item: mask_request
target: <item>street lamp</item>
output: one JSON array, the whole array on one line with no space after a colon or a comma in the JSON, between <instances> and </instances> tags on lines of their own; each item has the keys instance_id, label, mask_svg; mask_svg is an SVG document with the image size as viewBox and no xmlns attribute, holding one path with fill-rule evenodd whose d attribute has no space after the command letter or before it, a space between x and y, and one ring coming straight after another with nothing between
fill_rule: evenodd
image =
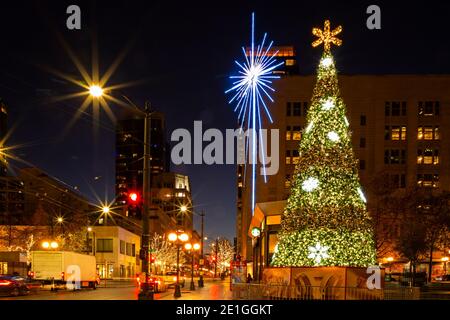
<instances>
[{"instance_id":1,"label":"street lamp","mask_svg":"<svg viewBox=\"0 0 450 320\"><path fill-rule=\"evenodd\" d=\"M43 249L47 249L45 250L52 249L57 249L59 246L59 244L55 241L48 242L50 241L43 241L41 245Z\"/></svg>"},{"instance_id":2,"label":"street lamp","mask_svg":"<svg viewBox=\"0 0 450 320\"><path fill-rule=\"evenodd\" d=\"M102 209L102 211L104 214L108 214L110 212L110 208L108 206L104 206Z\"/></svg>"},{"instance_id":3,"label":"street lamp","mask_svg":"<svg viewBox=\"0 0 450 320\"><path fill-rule=\"evenodd\" d=\"M89 89L89 92L91 96L95 98L99 98L103 96L104 91L100 86L96 85L91 85Z\"/></svg>"},{"instance_id":4,"label":"street lamp","mask_svg":"<svg viewBox=\"0 0 450 320\"><path fill-rule=\"evenodd\" d=\"M181 297L181 291L179 283L179 277L180 273L179 262L180 250L183 243L187 242L189 238L188 234L184 233L183 231L179 230L180 231L170 233L168 236L168 240L173 243L177 245L177 273L176 282L175 286L174 297L177 298Z\"/></svg>"},{"instance_id":5,"label":"street lamp","mask_svg":"<svg viewBox=\"0 0 450 320\"><path fill-rule=\"evenodd\" d=\"M190 254L191 252L191 277L190 290L195 290L194 275L194 251L196 251L200 249L200 244L196 243L195 244L187 243L185 244L185 248Z\"/></svg>"}]
</instances>

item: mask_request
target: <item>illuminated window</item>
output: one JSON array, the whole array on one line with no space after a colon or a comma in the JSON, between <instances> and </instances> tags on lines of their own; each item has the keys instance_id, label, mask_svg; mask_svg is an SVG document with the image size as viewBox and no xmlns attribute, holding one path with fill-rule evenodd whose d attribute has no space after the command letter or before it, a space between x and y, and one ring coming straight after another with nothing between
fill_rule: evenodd
<instances>
[{"instance_id":1,"label":"illuminated window","mask_svg":"<svg viewBox=\"0 0 450 320\"><path fill-rule=\"evenodd\" d=\"M291 140L292 136L291 132L291 128L292 127L288 126L286 128L286 139L287 141Z\"/></svg>"},{"instance_id":2,"label":"illuminated window","mask_svg":"<svg viewBox=\"0 0 450 320\"><path fill-rule=\"evenodd\" d=\"M385 126L385 140L389 140L398 141L400 140L404 141L406 140L406 136L407 130L406 126L395 126L389 127L391 126Z\"/></svg>"},{"instance_id":3,"label":"illuminated window","mask_svg":"<svg viewBox=\"0 0 450 320\"><path fill-rule=\"evenodd\" d=\"M267 216L266 219L266 225L280 225L281 223L281 215L273 215L271 216Z\"/></svg>"},{"instance_id":4,"label":"illuminated window","mask_svg":"<svg viewBox=\"0 0 450 320\"><path fill-rule=\"evenodd\" d=\"M439 140L440 138L439 128L437 125L436 127L430 126L423 126L419 127L418 128L418 132L417 139L420 140Z\"/></svg>"},{"instance_id":5,"label":"illuminated window","mask_svg":"<svg viewBox=\"0 0 450 320\"><path fill-rule=\"evenodd\" d=\"M295 60L291 59L287 59L285 63L286 63L286 66L291 66L295 65Z\"/></svg>"},{"instance_id":6,"label":"illuminated window","mask_svg":"<svg viewBox=\"0 0 450 320\"><path fill-rule=\"evenodd\" d=\"M301 139L301 127L299 126L294 126L293 129L292 138L293 140L297 140L297 141Z\"/></svg>"},{"instance_id":7,"label":"illuminated window","mask_svg":"<svg viewBox=\"0 0 450 320\"><path fill-rule=\"evenodd\" d=\"M292 164L298 164L300 158L299 155L299 151L297 150L293 150L292 153Z\"/></svg>"},{"instance_id":8,"label":"illuminated window","mask_svg":"<svg viewBox=\"0 0 450 320\"><path fill-rule=\"evenodd\" d=\"M291 164L291 152L290 150L286 150L286 164Z\"/></svg>"},{"instance_id":9,"label":"illuminated window","mask_svg":"<svg viewBox=\"0 0 450 320\"><path fill-rule=\"evenodd\" d=\"M436 165L440 164L439 163L439 151L436 149L432 149L428 148L424 150L418 148L417 163L417 164Z\"/></svg>"},{"instance_id":10,"label":"illuminated window","mask_svg":"<svg viewBox=\"0 0 450 320\"><path fill-rule=\"evenodd\" d=\"M435 188L439 187L439 175L437 174L418 174L417 177L417 185L423 187L430 187Z\"/></svg>"},{"instance_id":11,"label":"illuminated window","mask_svg":"<svg viewBox=\"0 0 450 320\"><path fill-rule=\"evenodd\" d=\"M291 184L290 177L290 175L286 175L285 184L285 188L290 188Z\"/></svg>"},{"instance_id":12,"label":"illuminated window","mask_svg":"<svg viewBox=\"0 0 450 320\"><path fill-rule=\"evenodd\" d=\"M8 274L8 263L6 262L0 262L0 274Z\"/></svg>"}]
</instances>

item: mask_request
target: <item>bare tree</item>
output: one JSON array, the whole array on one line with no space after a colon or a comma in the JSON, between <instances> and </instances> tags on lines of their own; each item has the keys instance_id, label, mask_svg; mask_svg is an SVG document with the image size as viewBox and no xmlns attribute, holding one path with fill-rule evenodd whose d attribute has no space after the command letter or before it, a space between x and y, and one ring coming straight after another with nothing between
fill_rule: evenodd
<instances>
[{"instance_id":1,"label":"bare tree","mask_svg":"<svg viewBox=\"0 0 450 320\"><path fill-rule=\"evenodd\" d=\"M177 247L167 240L161 235L155 233L150 240L150 247L151 253L155 259L155 263L160 266L161 270L165 270L166 268L176 264L177 262ZM180 265L184 264L186 259L184 253L180 251Z\"/></svg>"},{"instance_id":2,"label":"bare tree","mask_svg":"<svg viewBox=\"0 0 450 320\"><path fill-rule=\"evenodd\" d=\"M220 272L224 271L229 265L233 258L234 254L234 248L231 244L229 240L225 239L219 239L210 245L210 253L211 251L210 259L210 263L216 264L217 268Z\"/></svg>"}]
</instances>

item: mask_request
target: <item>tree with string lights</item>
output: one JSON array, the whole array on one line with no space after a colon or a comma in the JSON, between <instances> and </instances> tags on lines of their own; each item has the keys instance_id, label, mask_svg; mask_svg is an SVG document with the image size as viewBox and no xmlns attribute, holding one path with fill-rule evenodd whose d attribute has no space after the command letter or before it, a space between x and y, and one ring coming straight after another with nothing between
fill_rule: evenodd
<instances>
[{"instance_id":1,"label":"tree with string lights","mask_svg":"<svg viewBox=\"0 0 450 320\"><path fill-rule=\"evenodd\" d=\"M342 26L330 31L330 23L327 19L324 30L313 28L313 34L319 38L313 43L313 47L324 44L324 51L319 64L316 83L307 117L307 124L299 145L300 161L293 176L292 189L282 219L282 230L279 235L279 241L272 262L272 266L347 266L366 267L376 263L376 252L370 218L366 208L366 199L359 182L357 162L352 149L351 138L344 102L340 95L336 67L331 51L331 44L341 45L342 41L336 37L342 30Z\"/></svg>"}]
</instances>

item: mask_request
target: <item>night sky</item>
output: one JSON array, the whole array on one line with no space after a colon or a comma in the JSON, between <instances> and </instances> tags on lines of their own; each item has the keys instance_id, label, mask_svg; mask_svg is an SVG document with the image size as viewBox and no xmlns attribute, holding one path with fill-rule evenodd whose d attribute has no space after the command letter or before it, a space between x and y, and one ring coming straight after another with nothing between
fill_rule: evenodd
<instances>
[{"instance_id":1,"label":"night sky","mask_svg":"<svg viewBox=\"0 0 450 320\"><path fill-rule=\"evenodd\" d=\"M302 74L314 74L321 50L311 48L313 26L322 27L325 19L330 19L333 27L343 25L343 46L333 51L340 73L352 74L409 73L450 73L450 55L448 14L450 10L449 2L426 1L427 6L418 6L409 1L397 1L393 4L376 1L294 1L290 2L274 1L264 5L261 1L187 1L179 2L165 1L162 5L155 1L0 1L0 96L9 107L9 127L14 130L6 145L24 145L14 151L16 155L79 189L92 200L95 193L102 198L112 199L114 194L114 125L105 113L101 113L99 131L94 134L92 117L85 115L63 136L63 130L83 100L79 98L50 104L47 97L67 94L81 89L47 71L52 68L81 80L81 76L58 39L58 33L66 40L87 69L91 68L92 43L98 44L101 75L122 52L128 49L122 62L108 82L109 85L139 81L136 85L121 90L141 106L147 98L154 108L166 114L168 138L175 128L186 128L193 132L193 120L202 120L204 128L213 127L223 130L235 127L236 118L223 92L230 86L229 74L237 72L233 61L242 59L241 46L249 43L251 11L256 13L257 36L267 32L276 45L294 45L297 50L299 67ZM195 208L206 212L206 233L209 237L226 236L231 240L235 234L236 195L235 166L173 166L171 170L190 175ZM70 31L66 29L66 7L77 3L82 9L82 31ZM371 4L379 4L382 14L382 30L366 29L366 7ZM115 113L119 115L121 107L112 104Z\"/></svg>"}]
</instances>

